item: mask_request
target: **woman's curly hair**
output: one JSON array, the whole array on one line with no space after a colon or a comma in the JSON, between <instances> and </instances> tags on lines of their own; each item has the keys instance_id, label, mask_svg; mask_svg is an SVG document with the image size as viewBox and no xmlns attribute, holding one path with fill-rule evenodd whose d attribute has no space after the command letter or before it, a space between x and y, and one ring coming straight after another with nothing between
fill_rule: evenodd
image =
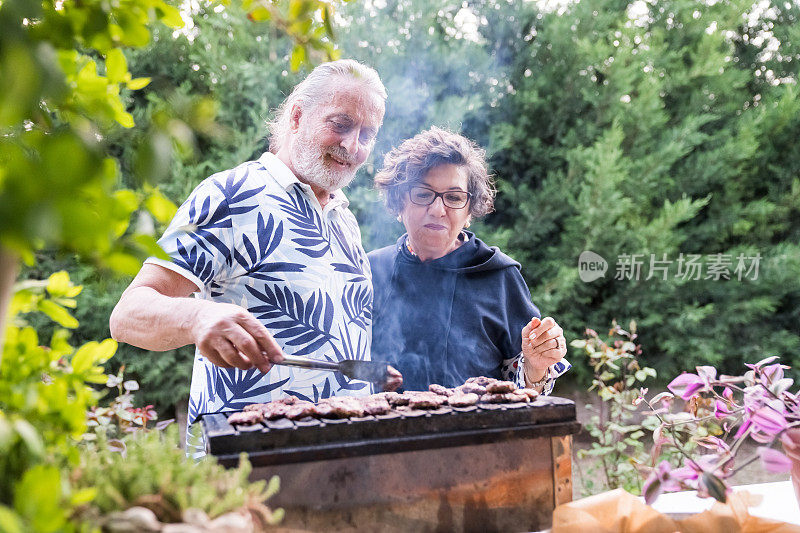
<instances>
[{"instance_id":1,"label":"woman's curly hair","mask_svg":"<svg viewBox=\"0 0 800 533\"><path fill-rule=\"evenodd\" d=\"M375 186L384 198L388 210L396 215L404 209L407 199L406 192L409 186L421 182L428 171L437 166L445 164L452 164L466 169L468 180L468 192L472 195L469 204L470 215L476 218L492 212L495 192L493 180L488 171L485 160L485 151L472 141L461 135L435 127L408 139L392 150L385 157L383 167L375 177Z\"/></svg>"}]
</instances>

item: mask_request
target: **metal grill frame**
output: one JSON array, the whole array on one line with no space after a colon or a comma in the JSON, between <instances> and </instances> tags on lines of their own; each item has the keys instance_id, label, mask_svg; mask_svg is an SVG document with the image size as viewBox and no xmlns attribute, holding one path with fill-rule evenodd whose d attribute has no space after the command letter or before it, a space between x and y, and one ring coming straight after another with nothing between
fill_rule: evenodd
<instances>
[{"instance_id":1,"label":"metal grill frame","mask_svg":"<svg viewBox=\"0 0 800 533\"><path fill-rule=\"evenodd\" d=\"M392 453L497 442L512 439L565 436L577 433L581 427L576 421L574 402L562 398L546 396L531 403L503 404L483 404L462 408L446 406L429 411L394 409L389 414L345 419L306 419L295 421L280 419L250 426L233 426L226 421L231 412L202 415L201 421L209 452L224 466L234 466L238 464L240 452L246 452L253 466L266 466Z\"/></svg>"}]
</instances>

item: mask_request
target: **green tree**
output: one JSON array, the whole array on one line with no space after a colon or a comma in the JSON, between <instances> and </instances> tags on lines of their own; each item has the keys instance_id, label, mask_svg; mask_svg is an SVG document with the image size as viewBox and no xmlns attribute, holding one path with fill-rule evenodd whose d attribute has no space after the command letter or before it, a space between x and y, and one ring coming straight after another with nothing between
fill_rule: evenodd
<instances>
[{"instance_id":1,"label":"green tree","mask_svg":"<svg viewBox=\"0 0 800 533\"><path fill-rule=\"evenodd\" d=\"M72 285L66 272L49 276L49 281L23 280L13 289L20 260L31 266L39 250L69 250L125 274L137 271L143 254L163 255L150 230L131 227L131 216L138 211L164 222L174 207L159 191L141 180L156 177L168 163L175 143L180 151L195 142L193 126L205 133L212 129L209 101L156 103L149 131L156 143L135 138L137 149L123 158L113 147L125 145L121 128L134 128L134 115L127 109L132 93L148 85L149 78L132 76L124 50L148 45L153 25L161 23L173 29L183 26L183 17L177 8L164 0L66 1L0 0L0 329L0 531L60 531L77 529L69 513L97 495L91 487L73 491L68 473L77 463L79 451L74 442L86 429L86 410L98 400L91 384L106 382L103 365L116 350L114 340L88 342L76 349L69 344L67 329L79 325L68 309L76 306L80 288ZM278 6L245 0L241 4L252 22L265 21L260 28L278 27L294 40L290 63L295 69L316 56L335 56L331 41L330 3L314 0L292 0ZM61 326L53 331L49 347L21 314L39 311ZM118 188L122 182L143 185L135 190ZM184 119L171 112L184 111Z\"/></svg>"},{"instance_id":2,"label":"green tree","mask_svg":"<svg viewBox=\"0 0 800 533\"><path fill-rule=\"evenodd\" d=\"M493 166L502 178L497 213L490 221L513 255L523 261L535 300L575 334L585 325L600 327L612 319L638 319L643 337L651 339L649 363L665 376L696 364L738 365L755 354L776 353L793 362L799 345L797 300L800 293L797 202L800 155L787 144L800 129L796 90L797 4L771 4L768 10L755 14L750 3L723 2L708 6L681 0L648 4L597 0L572 5L563 13L535 13L529 5L528 26L504 29L533 37L517 40L509 72L514 91L482 125L489 132ZM676 278L679 254L724 254L730 261L730 280L706 279L706 269L699 280ZM592 250L609 260L611 270L604 279L585 284L578 278L577 259L582 250ZM614 263L621 254L644 254L641 280L615 279ZM761 256L758 279L738 281L734 271L738 256ZM647 277L651 256L674 260L666 280ZM490 29L503 29L504 24L489 24Z\"/></svg>"}]
</instances>

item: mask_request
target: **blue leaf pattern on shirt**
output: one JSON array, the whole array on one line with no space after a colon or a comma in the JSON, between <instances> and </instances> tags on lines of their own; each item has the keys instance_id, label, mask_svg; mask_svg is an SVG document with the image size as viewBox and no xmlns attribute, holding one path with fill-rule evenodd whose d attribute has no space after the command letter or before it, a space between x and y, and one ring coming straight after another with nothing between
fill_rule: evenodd
<instances>
[{"instance_id":1,"label":"blue leaf pattern on shirt","mask_svg":"<svg viewBox=\"0 0 800 533\"><path fill-rule=\"evenodd\" d=\"M191 197L188 209L189 224L186 234L194 240L200 247L211 255L215 255L212 247L216 249L225 260L227 264L231 264L231 256L230 249L215 234L213 230L220 228L232 228L232 223L227 203L223 202L219 204L211 211L210 203L211 197L206 196L198 209L197 203L198 197Z\"/></svg>"},{"instance_id":2,"label":"blue leaf pattern on shirt","mask_svg":"<svg viewBox=\"0 0 800 533\"><path fill-rule=\"evenodd\" d=\"M366 330L372 319L372 306L373 294L368 285L352 284L347 287L344 292L341 299L342 305L350 323L355 324Z\"/></svg>"},{"instance_id":3,"label":"blue leaf pattern on shirt","mask_svg":"<svg viewBox=\"0 0 800 533\"><path fill-rule=\"evenodd\" d=\"M333 237L337 240L348 261L348 264L342 263L331 263L336 271L343 272L355 275L349 280L355 283L366 280L366 276L364 270L364 266L368 259L362 254L360 249L352 247L343 234L341 229L337 223L331 224Z\"/></svg>"},{"instance_id":4,"label":"blue leaf pattern on shirt","mask_svg":"<svg viewBox=\"0 0 800 533\"><path fill-rule=\"evenodd\" d=\"M242 266L250 277L260 280L278 282L282 279L268 274L278 272L301 272L306 267L300 263L270 261L270 256L280 243L283 236L283 222L276 224L271 213L266 221L260 212L257 217L257 229L256 233L257 241L255 245L246 234L242 236L241 243L244 248L244 254L234 249L234 257L237 263Z\"/></svg>"},{"instance_id":5,"label":"blue leaf pattern on shirt","mask_svg":"<svg viewBox=\"0 0 800 533\"><path fill-rule=\"evenodd\" d=\"M363 360L367 359L366 347L364 343L364 336L360 330L355 343L350 334L350 330L346 328L343 330L340 326L339 331L342 341L342 345L344 352L338 359L350 359ZM339 372L334 372L334 376L338 383L341 389L350 390L359 390L369 385L365 382L357 381L351 381Z\"/></svg>"},{"instance_id":6,"label":"blue leaf pattern on shirt","mask_svg":"<svg viewBox=\"0 0 800 533\"><path fill-rule=\"evenodd\" d=\"M257 369L242 370L234 368L223 368L214 366L212 370L212 377L209 383L214 383L218 396L222 401L221 411L238 410L253 402L252 398L256 398L278 388L287 382L288 378L284 380L262 386L257 386L261 380L263 374Z\"/></svg>"},{"instance_id":7,"label":"blue leaf pattern on shirt","mask_svg":"<svg viewBox=\"0 0 800 533\"><path fill-rule=\"evenodd\" d=\"M299 183L273 154L264 154L258 161L245 163L230 171L220 172L201 183L184 203L159 242L171 258L171 264L155 259L147 260L183 272L200 286L196 298L244 306L269 328L285 353L335 361L346 358L369 359L372 294L369 265L360 243L359 229L340 192L323 211L307 187ZM368 384L348 380L339 373L276 367L266 375L253 369L247 371L217 368L196 350L189 406L190 425L202 414L241 409L245 404L268 401L289 395L313 401L334 396L359 396L369 392Z\"/></svg>"},{"instance_id":8,"label":"blue leaf pattern on shirt","mask_svg":"<svg viewBox=\"0 0 800 533\"><path fill-rule=\"evenodd\" d=\"M208 260L206 254L199 250L198 246L193 246L188 250L179 237L176 241L178 257L173 257L173 262L191 272L195 275L205 284L209 284L212 278L213 272L213 266L210 260Z\"/></svg>"},{"instance_id":9,"label":"blue leaf pattern on shirt","mask_svg":"<svg viewBox=\"0 0 800 533\"><path fill-rule=\"evenodd\" d=\"M268 328L279 331L272 334L275 339L283 339L286 346L299 347L292 355L307 355L315 352L321 346L336 339L329 333L333 319L333 303L328 295L318 291L313 293L305 303L302 296L286 287L273 291L269 285L264 285L261 291L249 286L245 287L247 291L265 305L249 306L249 311L262 321Z\"/></svg>"},{"instance_id":10,"label":"blue leaf pattern on shirt","mask_svg":"<svg viewBox=\"0 0 800 533\"><path fill-rule=\"evenodd\" d=\"M297 251L313 258L319 258L325 255L330 249L330 238L317 210L308 202L299 186L295 185L293 192L288 198L275 195L269 195L278 202L280 209L287 214L292 225L291 231L301 236L292 239L297 245Z\"/></svg>"},{"instance_id":11,"label":"blue leaf pattern on shirt","mask_svg":"<svg viewBox=\"0 0 800 533\"><path fill-rule=\"evenodd\" d=\"M250 170L248 167L243 174L241 180L236 181L236 171L229 172L224 184L217 182L214 183L224 195L227 200L230 215L237 215L246 213L254 209L258 208L258 202L248 206L238 206L236 205L254 196L264 190L265 186L256 187L252 189L241 190L243 186L250 176Z\"/></svg>"},{"instance_id":12,"label":"blue leaf pattern on shirt","mask_svg":"<svg viewBox=\"0 0 800 533\"><path fill-rule=\"evenodd\" d=\"M288 389L284 391L287 394L295 397L301 400L309 402L313 401L317 401L299 392L292 390L288 390Z\"/></svg>"}]
</instances>

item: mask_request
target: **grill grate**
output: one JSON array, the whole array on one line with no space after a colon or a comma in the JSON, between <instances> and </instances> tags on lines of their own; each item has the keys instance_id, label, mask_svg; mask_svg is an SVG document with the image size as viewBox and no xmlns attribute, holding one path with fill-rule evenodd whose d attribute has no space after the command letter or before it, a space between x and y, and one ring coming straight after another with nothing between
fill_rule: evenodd
<instances>
[{"instance_id":1,"label":"grill grate","mask_svg":"<svg viewBox=\"0 0 800 533\"><path fill-rule=\"evenodd\" d=\"M542 397L531 403L503 404L483 404L461 408L446 406L433 410L411 410L403 407L395 408L387 414L345 419L317 419L309 417L295 421L284 418L248 426L232 426L227 420L228 413L204 414L201 419L209 451L223 463L234 464L240 452L247 452L253 465L261 465L422 449L496 441L505 439L573 433L580 429L575 420L574 402L556 397Z\"/></svg>"}]
</instances>

